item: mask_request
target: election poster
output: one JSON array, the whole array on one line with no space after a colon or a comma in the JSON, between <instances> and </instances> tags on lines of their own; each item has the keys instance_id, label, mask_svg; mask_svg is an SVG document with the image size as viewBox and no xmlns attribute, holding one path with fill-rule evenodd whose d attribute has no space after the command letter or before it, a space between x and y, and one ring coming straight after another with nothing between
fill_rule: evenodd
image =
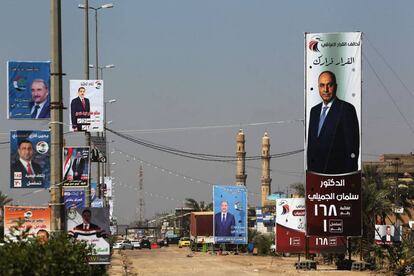
<instances>
[{"instance_id":1,"label":"election poster","mask_svg":"<svg viewBox=\"0 0 414 276\"><path fill-rule=\"evenodd\" d=\"M403 226L393 225L375 225L375 244L380 245L394 245L399 244L401 243L402 227Z\"/></svg>"},{"instance_id":2,"label":"election poster","mask_svg":"<svg viewBox=\"0 0 414 276\"><path fill-rule=\"evenodd\" d=\"M63 152L63 186L82 187L86 187L89 185L90 163L90 147L64 147Z\"/></svg>"},{"instance_id":3,"label":"election poster","mask_svg":"<svg viewBox=\"0 0 414 276\"><path fill-rule=\"evenodd\" d=\"M98 187L96 182L91 182L90 187L91 206L92 207L98 208L102 208L103 206L103 199L98 197L97 195Z\"/></svg>"},{"instance_id":4,"label":"election poster","mask_svg":"<svg viewBox=\"0 0 414 276\"><path fill-rule=\"evenodd\" d=\"M103 132L104 122L104 86L102 80L70 80L70 95L69 118L71 126L70 130L74 131L99 132Z\"/></svg>"},{"instance_id":5,"label":"election poster","mask_svg":"<svg viewBox=\"0 0 414 276\"><path fill-rule=\"evenodd\" d=\"M104 195L107 197L111 198L112 196L112 177L104 177L104 186L105 184L104 191Z\"/></svg>"},{"instance_id":6,"label":"election poster","mask_svg":"<svg viewBox=\"0 0 414 276\"><path fill-rule=\"evenodd\" d=\"M4 236L5 240L10 240L15 241L17 236L20 236L27 231L28 237L36 237L41 235L41 232L47 232L48 236L50 232L50 228L51 212L50 207L42 206L4 206Z\"/></svg>"},{"instance_id":7,"label":"election poster","mask_svg":"<svg viewBox=\"0 0 414 276\"><path fill-rule=\"evenodd\" d=\"M10 188L49 188L50 184L50 131L24 130L12 130L10 134Z\"/></svg>"},{"instance_id":8,"label":"election poster","mask_svg":"<svg viewBox=\"0 0 414 276\"><path fill-rule=\"evenodd\" d=\"M247 189L243 186L225 186L213 185L213 192L214 218L213 222L214 242L217 243L242 244L247 244Z\"/></svg>"},{"instance_id":9,"label":"election poster","mask_svg":"<svg viewBox=\"0 0 414 276\"><path fill-rule=\"evenodd\" d=\"M8 102L7 106L8 110L7 113L8 119L50 119L50 95L49 91L50 83L50 62L48 61L37 62L29 61L7 61L7 78L8 82L7 87L7 98Z\"/></svg>"},{"instance_id":10,"label":"election poster","mask_svg":"<svg viewBox=\"0 0 414 276\"><path fill-rule=\"evenodd\" d=\"M360 236L362 232L361 200L361 55L362 34L358 32L348 32L344 33L305 33L305 143L306 197L307 235L328 236Z\"/></svg>"},{"instance_id":11,"label":"election poster","mask_svg":"<svg viewBox=\"0 0 414 276\"><path fill-rule=\"evenodd\" d=\"M82 189L65 188L64 191L64 201L65 207L66 209L71 208L80 208L85 207L85 191L86 190Z\"/></svg>"},{"instance_id":12,"label":"election poster","mask_svg":"<svg viewBox=\"0 0 414 276\"><path fill-rule=\"evenodd\" d=\"M306 222L305 213L305 198L282 198L276 200L276 236L275 240L276 244L276 252L281 253L305 253L306 238L305 237ZM309 252L312 253L329 252L342 253L346 251L346 237L330 237L308 236L309 244Z\"/></svg>"},{"instance_id":13,"label":"election poster","mask_svg":"<svg viewBox=\"0 0 414 276\"><path fill-rule=\"evenodd\" d=\"M66 210L67 226L67 230L68 234L79 240L85 241L89 244L94 246L92 255L89 258L89 264L110 264L110 250L109 239L110 235L109 220L109 212L108 208L71 208Z\"/></svg>"}]
</instances>

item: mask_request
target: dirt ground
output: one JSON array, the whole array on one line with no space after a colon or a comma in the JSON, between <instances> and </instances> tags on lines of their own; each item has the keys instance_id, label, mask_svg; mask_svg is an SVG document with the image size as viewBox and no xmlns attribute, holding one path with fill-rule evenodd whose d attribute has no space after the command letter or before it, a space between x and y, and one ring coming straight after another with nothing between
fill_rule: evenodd
<instances>
[{"instance_id":1,"label":"dirt ground","mask_svg":"<svg viewBox=\"0 0 414 276\"><path fill-rule=\"evenodd\" d=\"M158 249L126 250L122 251L120 255L115 255L113 259L118 260L123 258L130 275L224 275L228 276L235 275L316 275L344 275L349 276L376 275L373 273L367 272L345 271L337 271L334 266L324 265L318 265L317 270L313 271L296 270L293 264L297 261L297 257L267 257L244 255L213 255L209 253L196 252L194 253L187 248L180 248L174 245ZM117 271L109 269L109 275L121 275Z\"/></svg>"}]
</instances>

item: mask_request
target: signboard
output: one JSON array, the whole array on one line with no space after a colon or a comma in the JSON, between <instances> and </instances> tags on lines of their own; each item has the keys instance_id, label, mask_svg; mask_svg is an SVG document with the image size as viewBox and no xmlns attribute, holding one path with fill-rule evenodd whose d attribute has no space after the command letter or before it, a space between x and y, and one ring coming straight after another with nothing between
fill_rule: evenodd
<instances>
[{"instance_id":1,"label":"signboard","mask_svg":"<svg viewBox=\"0 0 414 276\"><path fill-rule=\"evenodd\" d=\"M85 193L84 189L77 189L65 188L64 191L64 199L65 207L66 209L71 208L81 208L85 207Z\"/></svg>"},{"instance_id":2,"label":"signboard","mask_svg":"<svg viewBox=\"0 0 414 276\"><path fill-rule=\"evenodd\" d=\"M7 74L8 83L7 88L8 111L7 112L8 119L50 119L50 95L49 91L50 83L50 61L39 62L19 61L8 61L7 64L8 69Z\"/></svg>"},{"instance_id":3,"label":"signboard","mask_svg":"<svg viewBox=\"0 0 414 276\"><path fill-rule=\"evenodd\" d=\"M64 177L63 182L63 186L80 187L86 187L89 185L90 163L90 158L89 147L64 147L63 152L63 175Z\"/></svg>"},{"instance_id":4,"label":"signboard","mask_svg":"<svg viewBox=\"0 0 414 276\"><path fill-rule=\"evenodd\" d=\"M28 229L29 237L35 237L40 234L39 232L46 231L50 234L50 228L51 212L50 207L42 206L4 206L4 239L16 240L15 236L20 235ZM20 227L16 227L20 219L23 223Z\"/></svg>"},{"instance_id":5,"label":"signboard","mask_svg":"<svg viewBox=\"0 0 414 276\"><path fill-rule=\"evenodd\" d=\"M104 178L105 188L105 196L110 198L111 196L112 198L112 177L106 177Z\"/></svg>"},{"instance_id":6,"label":"signboard","mask_svg":"<svg viewBox=\"0 0 414 276\"><path fill-rule=\"evenodd\" d=\"M50 131L20 130L18 131L10 131L10 188L48 188L50 185Z\"/></svg>"},{"instance_id":7,"label":"signboard","mask_svg":"<svg viewBox=\"0 0 414 276\"><path fill-rule=\"evenodd\" d=\"M306 224L305 217L305 198L284 198L276 200L276 252L283 253L304 253L306 244L305 233ZM342 253L346 251L346 237L327 237L309 236L309 249L310 253L331 252Z\"/></svg>"},{"instance_id":8,"label":"signboard","mask_svg":"<svg viewBox=\"0 0 414 276\"><path fill-rule=\"evenodd\" d=\"M94 245L93 252L89 259L90 264L110 264L110 246L108 240L110 234L109 223L109 212L108 208L78 208L74 209L67 209L67 228L68 234L73 236L77 239L85 241L89 244Z\"/></svg>"},{"instance_id":9,"label":"signboard","mask_svg":"<svg viewBox=\"0 0 414 276\"><path fill-rule=\"evenodd\" d=\"M392 245L401 243L402 227L403 226L385 225L375 225L375 244L382 245Z\"/></svg>"},{"instance_id":10,"label":"signboard","mask_svg":"<svg viewBox=\"0 0 414 276\"><path fill-rule=\"evenodd\" d=\"M214 185L213 190L214 216L213 224L214 242L217 243L247 244L247 189L243 186L220 186Z\"/></svg>"},{"instance_id":11,"label":"signboard","mask_svg":"<svg viewBox=\"0 0 414 276\"><path fill-rule=\"evenodd\" d=\"M103 132L104 120L103 110L104 112L104 88L102 80L70 80L70 97L69 120L71 123L70 131Z\"/></svg>"},{"instance_id":12,"label":"signboard","mask_svg":"<svg viewBox=\"0 0 414 276\"><path fill-rule=\"evenodd\" d=\"M328 236L360 236L362 231L361 202L361 70L361 33L356 31L351 33L306 33L305 38L305 140L306 156L305 160L306 184L307 235Z\"/></svg>"},{"instance_id":13,"label":"signboard","mask_svg":"<svg viewBox=\"0 0 414 276\"><path fill-rule=\"evenodd\" d=\"M91 160L93 162L97 162L106 163L106 137L102 136L91 136L91 141L93 146L97 149L96 158Z\"/></svg>"}]
</instances>

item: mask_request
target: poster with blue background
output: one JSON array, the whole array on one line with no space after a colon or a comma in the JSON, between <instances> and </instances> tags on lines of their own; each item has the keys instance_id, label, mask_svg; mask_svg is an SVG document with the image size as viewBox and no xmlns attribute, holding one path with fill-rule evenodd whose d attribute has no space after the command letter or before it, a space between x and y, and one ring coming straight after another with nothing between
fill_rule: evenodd
<instances>
[{"instance_id":1,"label":"poster with blue background","mask_svg":"<svg viewBox=\"0 0 414 276\"><path fill-rule=\"evenodd\" d=\"M247 244L247 189L243 186L222 186L214 185L213 190L214 216L213 224L214 236L214 242L217 243L242 244Z\"/></svg>"},{"instance_id":2,"label":"poster with blue background","mask_svg":"<svg viewBox=\"0 0 414 276\"><path fill-rule=\"evenodd\" d=\"M48 61L39 62L23 61L8 61L7 64L8 69L7 74L7 78L8 82L7 86L8 104L7 119L50 119L50 95L49 91L50 83L50 62Z\"/></svg>"},{"instance_id":3,"label":"poster with blue background","mask_svg":"<svg viewBox=\"0 0 414 276\"><path fill-rule=\"evenodd\" d=\"M65 188L64 191L64 199L65 207L66 209L71 208L81 208L85 207L85 193L84 189L70 189Z\"/></svg>"},{"instance_id":4,"label":"poster with blue background","mask_svg":"<svg viewBox=\"0 0 414 276\"><path fill-rule=\"evenodd\" d=\"M50 184L50 131L24 130L15 130L10 132L10 188L49 188Z\"/></svg>"}]
</instances>

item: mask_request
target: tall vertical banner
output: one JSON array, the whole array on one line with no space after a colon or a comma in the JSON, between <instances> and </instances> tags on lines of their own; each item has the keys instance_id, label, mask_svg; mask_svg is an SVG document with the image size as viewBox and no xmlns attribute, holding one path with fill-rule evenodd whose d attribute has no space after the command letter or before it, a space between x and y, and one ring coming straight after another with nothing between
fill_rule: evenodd
<instances>
[{"instance_id":1,"label":"tall vertical banner","mask_svg":"<svg viewBox=\"0 0 414 276\"><path fill-rule=\"evenodd\" d=\"M361 214L361 81L361 45L362 34L358 32L346 33L305 33L305 139L306 157L305 161L306 179L306 213L307 223L306 234L320 236L360 236L362 231Z\"/></svg>"},{"instance_id":2,"label":"tall vertical banner","mask_svg":"<svg viewBox=\"0 0 414 276\"><path fill-rule=\"evenodd\" d=\"M9 239L14 240L16 235L20 235L24 232L28 230L29 237L37 237L39 231L46 231L50 234L50 226L51 212L50 207L40 206L4 206L4 237ZM19 220L23 223L17 228Z\"/></svg>"},{"instance_id":3,"label":"tall vertical banner","mask_svg":"<svg viewBox=\"0 0 414 276\"><path fill-rule=\"evenodd\" d=\"M104 113L104 86L102 80L70 80L70 100L69 119L71 126L71 131L103 132L104 118L103 111Z\"/></svg>"},{"instance_id":4,"label":"tall vertical banner","mask_svg":"<svg viewBox=\"0 0 414 276\"><path fill-rule=\"evenodd\" d=\"M50 185L50 131L24 130L10 131L10 188L48 188Z\"/></svg>"},{"instance_id":5,"label":"tall vertical banner","mask_svg":"<svg viewBox=\"0 0 414 276\"><path fill-rule=\"evenodd\" d=\"M214 242L217 243L244 244L247 244L247 189L243 186L222 186L214 185L213 190L214 216L213 224Z\"/></svg>"},{"instance_id":6,"label":"tall vertical banner","mask_svg":"<svg viewBox=\"0 0 414 276\"><path fill-rule=\"evenodd\" d=\"M305 253L305 229L306 225L305 216L305 198L282 198L276 200L276 252L281 253ZM346 250L346 237L329 237L309 236L309 252L312 253L327 252L344 253Z\"/></svg>"},{"instance_id":7,"label":"tall vertical banner","mask_svg":"<svg viewBox=\"0 0 414 276\"><path fill-rule=\"evenodd\" d=\"M89 264L110 264L110 246L108 240L110 235L109 222L109 212L108 208L71 208L66 210L67 214L67 233L75 238L86 242L86 243L94 246L92 254L89 258Z\"/></svg>"},{"instance_id":8,"label":"tall vertical banner","mask_svg":"<svg viewBox=\"0 0 414 276\"><path fill-rule=\"evenodd\" d=\"M63 152L63 186L82 187L86 187L89 185L90 163L90 147L64 147Z\"/></svg>"},{"instance_id":9,"label":"tall vertical banner","mask_svg":"<svg viewBox=\"0 0 414 276\"><path fill-rule=\"evenodd\" d=\"M7 74L8 83L7 88L8 109L7 113L8 119L50 119L50 95L49 91L50 83L50 61L39 62L19 61L8 61L7 64L8 69Z\"/></svg>"}]
</instances>

